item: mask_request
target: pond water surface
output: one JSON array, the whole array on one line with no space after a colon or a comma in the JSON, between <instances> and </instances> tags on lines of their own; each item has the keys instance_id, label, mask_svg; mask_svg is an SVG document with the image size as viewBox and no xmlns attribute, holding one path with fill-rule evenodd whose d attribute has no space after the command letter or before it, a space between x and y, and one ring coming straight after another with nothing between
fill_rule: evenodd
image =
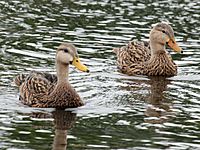
<instances>
[{"instance_id":1,"label":"pond water surface","mask_svg":"<svg viewBox=\"0 0 200 150\"><path fill-rule=\"evenodd\" d=\"M200 0L194 0L146 0L142 2L138 0L96 0L79 0L75 1L65 0L9 0L11 1L1 0L0 5L0 100L0 148L9 150L18 149L44 150L55 149L128 149L172 149L200 149L200 27ZM66 109L65 111L50 109L29 108L19 102L19 92L12 79L19 73L33 70L55 72L54 60L56 47L63 42L73 42L78 48L81 59L91 70L90 74L77 71L71 67L70 72L70 82L77 91L85 103L85 106L75 109ZM170 51L174 60L178 65L178 75L170 78L137 76L132 77L119 73L116 66L116 57L112 52L112 48L124 45L131 39L148 40L151 25L163 20L168 20L174 28L177 41L183 49L184 54L176 54Z\"/></svg>"}]
</instances>

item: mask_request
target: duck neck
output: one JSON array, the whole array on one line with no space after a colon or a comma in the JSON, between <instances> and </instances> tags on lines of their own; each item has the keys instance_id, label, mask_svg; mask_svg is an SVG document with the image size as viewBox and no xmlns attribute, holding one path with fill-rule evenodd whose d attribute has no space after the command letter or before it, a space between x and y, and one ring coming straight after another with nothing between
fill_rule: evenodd
<instances>
[{"instance_id":1,"label":"duck neck","mask_svg":"<svg viewBox=\"0 0 200 150\"><path fill-rule=\"evenodd\" d=\"M151 57L153 57L158 54L162 54L166 53L165 46L165 45L159 43L153 42L155 41L150 41L151 55Z\"/></svg>"},{"instance_id":2,"label":"duck neck","mask_svg":"<svg viewBox=\"0 0 200 150\"><path fill-rule=\"evenodd\" d=\"M57 70L58 83L61 83L68 82L69 67L69 65L64 64L60 62L56 61L56 72Z\"/></svg>"}]
</instances>

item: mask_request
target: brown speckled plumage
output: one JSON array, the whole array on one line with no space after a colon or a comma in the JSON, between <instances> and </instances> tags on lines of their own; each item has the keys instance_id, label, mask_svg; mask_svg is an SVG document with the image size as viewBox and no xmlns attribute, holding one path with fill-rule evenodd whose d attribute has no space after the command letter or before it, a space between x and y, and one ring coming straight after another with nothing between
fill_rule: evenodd
<instances>
[{"instance_id":1,"label":"brown speckled plumage","mask_svg":"<svg viewBox=\"0 0 200 150\"><path fill-rule=\"evenodd\" d=\"M73 45L68 43L64 43L58 48L57 52L56 61L57 75L53 75L45 72L41 72L33 71L29 73L31 74L21 74L17 76L14 80L15 84L19 87L20 93L20 100L25 104L34 107L46 107L63 108L67 108L78 107L83 105L83 103L79 96L76 92L74 88L69 84L67 73L68 75L68 67L70 62L74 59L72 54L76 54L73 56L77 56L76 50L74 46ZM70 59L72 60L67 60Z\"/></svg>"},{"instance_id":2,"label":"brown speckled plumage","mask_svg":"<svg viewBox=\"0 0 200 150\"><path fill-rule=\"evenodd\" d=\"M140 68L140 66L143 67L143 65L141 65L141 62L145 62L149 60L150 58L150 54L149 43L145 42L135 41L130 41L127 45L120 48L114 48L114 52L116 53L117 57L117 65L120 71L122 72L130 75L141 74L142 68Z\"/></svg>"},{"instance_id":3,"label":"brown speckled plumage","mask_svg":"<svg viewBox=\"0 0 200 150\"><path fill-rule=\"evenodd\" d=\"M165 49L165 45L168 44L168 41L171 40L176 44L174 38L174 33L172 28L168 24L162 23L158 23L152 30L150 34L150 42L134 41L130 41L127 45L120 48L115 48L112 50L116 53L117 59L117 65L120 71L126 74L131 75L139 75L158 76L173 76L177 74L177 66L173 61L173 60L170 55ZM181 51L179 47L174 51Z\"/></svg>"}]
</instances>

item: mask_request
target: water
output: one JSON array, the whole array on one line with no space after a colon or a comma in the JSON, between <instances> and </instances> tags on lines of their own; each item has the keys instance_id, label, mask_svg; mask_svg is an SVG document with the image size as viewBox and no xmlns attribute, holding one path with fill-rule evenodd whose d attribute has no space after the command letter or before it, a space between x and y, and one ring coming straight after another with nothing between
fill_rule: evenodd
<instances>
[{"instance_id":1,"label":"water","mask_svg":"<svg viewBox=\"0 0 200 150\"><path fill-rule=\"evenodd\" d=\"M18 149L44 150L49 149L93 149L173 149L200 149L200 58L199 20L200 16L200 4L198 0L157 1L121 0L112 1L108 0L100 1L84 0L72 1L48 0L44 1L34 0L27 1L23 0L6 1L2 0L0 4L0 93L0 148L9 150ZM85 103L84 107L62 111L51 109L28 108L18 101L19 93L12 81L17 74L33 70L55 72L54 58L56 47L63 41L73 43L77 46L81 60L92 70L89 74L70 69L70 82L77 91ZM151 25L161 20L169 20L175 31L176 39L184 51L183 55L170 52L173 58L179 67L177 76L170 78L150 78L143 76L129 77L118 72L116 66L116 57L112 52L112 48L124 45L132 38L140 40L148 40Z\"/></svg>"}]
</instances>

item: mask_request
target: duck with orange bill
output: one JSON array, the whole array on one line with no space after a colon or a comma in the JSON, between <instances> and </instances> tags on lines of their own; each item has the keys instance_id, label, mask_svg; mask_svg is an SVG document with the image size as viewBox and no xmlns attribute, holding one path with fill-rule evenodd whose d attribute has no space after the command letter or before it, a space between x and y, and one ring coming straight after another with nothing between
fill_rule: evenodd
<instances>
[{"instance_id":1,"label":"duck with orange bill","mask_svg":"<svg viewBox=\"0 0 200 150\"><path fill-rule=\"evenodd\" d=\"M176 42L175 39L174 32L172 28L169 24L162 22L158 23L154 26L150 32L150 37L149 42L137 41L134 40L129 42L127 45L119 48L115 48L112 50L116 53L117 59L117 65L120 71L123 73L130 75L137 75L158 76L173 76L177 75L177 66L174 62L171 56L166 50L166 45L167 45L176 52L178 53L182 53L182 50Z\"/></svg>"}]
</instances>

